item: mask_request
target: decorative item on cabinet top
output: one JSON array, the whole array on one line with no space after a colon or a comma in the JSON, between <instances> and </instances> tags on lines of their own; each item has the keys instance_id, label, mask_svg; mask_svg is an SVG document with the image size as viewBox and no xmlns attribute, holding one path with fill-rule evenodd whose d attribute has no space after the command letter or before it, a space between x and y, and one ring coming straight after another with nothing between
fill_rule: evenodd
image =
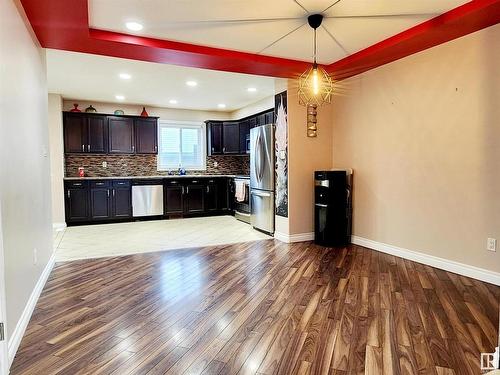
<instances>
[{"instance_id":1,"label":"decorative item on cabinet top","mask_svg":"<svg viewBox=\"0 0 500 375\"><path fill-rule=\"evenodd\" d=\"M70 112L78 113L82 111L79 109L78 108L79 103L78 105L78 103L74 103L73 106L75 107L71 109Z\"/></svg>"},{"instance_id":2,"label":"decorative item on cabinet top","mask_svg":"<svg viewBox=\"0 0 500 375\"><path fill-rule=\"evenodd\" d=\"M148 113L145 108L144 106L140 115L142 117L149 117Z\"/></svg>"},{"instance_id":3,"label":"decorative item on cabinet top","mask_svg":"<svg viewBox=\"0 0 500 375\"><path fill-rule=\"evenodd\" d=\"M97 113L97 110L91 105L85 109L85 112L88 113Z\"/></svg>"},{"instance_id":4,"label":"decorative item on cabinet top","mask_svg":"<svg viewBox=\"0 0 500 375\"><path fill-rule=\"evenodd\" d=\"M124 111L120 109L118 109L114 111L114 115L124 115Z\"/></svg>"}]
</instances>

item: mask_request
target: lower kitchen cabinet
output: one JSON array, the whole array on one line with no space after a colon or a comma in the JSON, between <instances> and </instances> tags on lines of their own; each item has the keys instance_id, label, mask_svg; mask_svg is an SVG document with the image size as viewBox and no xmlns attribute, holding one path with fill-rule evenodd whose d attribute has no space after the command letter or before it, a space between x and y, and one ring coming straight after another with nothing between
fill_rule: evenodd
<instances>
[{"instance_id":1,"label":"lower kitchen cabinet","mask_svg":"<svg viewBox=\"0 0 500 375\"><path fill-rule=\"evenodd\" d=\"M186 192L184 202L184 211L186 214L201 213L205 212L205 186L201 184L198 180L190 182L186 185Z\"/></svg>"},{"instance_id":2,"label":"lower kitchen cabinet","mask_svg":"<svg viewBox=\"0 0 500 375\"><path fill-rule=\"evenodd\" d=\"M164 203L164 210L166 215L179 215L184 213L183 205L184 187L179 181L167 181L164 187L165 188L164 197L165 202Z\"/></svg>"},{"instance_id":3,"label":"lower kitchen cabinet","mask_svg":"<svg viewBox=\"0 0 500 375\"><path fill-rule=\"evenodd\" d=\"M92 188L90 191L91 220L106 220L112 218L112 209L110 195L110 188Z\"/></svg>"},{"instance_id":4,"label":"lower kitchen cabinet","mask_svg":"<svg viewBox=\"0 0 500 375\"><path fill-rule=\"evenodd\" d=\"M112 196L112 212L113 218L121 219L133 217L132 216L131 185L129 180L124 181L120 180L118 181L113 181Z\"/></svg>"},{"instance_id":5,"label":"lower kitchen cabinet","mask_svg":"<svg viewBox=\"0 0 500 375\"><path fill-rule=\"evenodd\" d=\"M132 207L131 180L101 179L97 180L71 180L65 181L66 206L66 221L69 225L80 223L98 223L115 221L132 220ZM230 179L223 177L208 177L192 178L164 179L164 216L167 217L215 215L230 212L230 203L233 199L228 195L235 194L230 188Z\"/></svg>"},{"instance_id":6,"label":"lower kitchen cabinet","mask_svg":"<svg viewBox=\"0 0 500 375\"><path fill-rule=\"evenodd\" d=\"M89 198L88 185L86 181L80 182L71 182L66 184L65 195L65 200L66 222L78 222L87 221L89 217Z\"/></svg>"}]
</instances>

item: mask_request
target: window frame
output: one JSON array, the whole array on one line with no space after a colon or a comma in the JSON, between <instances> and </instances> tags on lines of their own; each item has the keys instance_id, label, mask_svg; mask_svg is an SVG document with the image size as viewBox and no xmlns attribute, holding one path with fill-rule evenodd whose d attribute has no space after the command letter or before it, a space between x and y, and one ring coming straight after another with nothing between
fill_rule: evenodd
<instances>
[{"instance_id":1,"label":"window frame","mask_svg":"<svg viewBox=\"0 0 500 375\"><path fill-rule=\"evenodd\" d=\"M177 170L178 166L174 167L167 167L161 166L160 150L161 146L161 130L163 127L180 128L188 128L190 129L195 128L199 128L201 132L201 136L200 141L201 145L201 163L202 163L200 167L187 167L181 166L186 170L196 170L206 171L207 163L206 144L207 142L206 125L204 122L190 121L168 120L161 120L161 118L158 122L158 144L157 167L157 171L168 171Z\"/></svg>"}]
</instances>

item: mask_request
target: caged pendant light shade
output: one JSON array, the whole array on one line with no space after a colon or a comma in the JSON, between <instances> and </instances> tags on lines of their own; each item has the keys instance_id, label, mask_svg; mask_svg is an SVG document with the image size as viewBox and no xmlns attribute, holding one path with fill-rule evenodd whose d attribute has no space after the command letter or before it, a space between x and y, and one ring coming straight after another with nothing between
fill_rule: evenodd
<instances>
[{"instance_id":1,"label":"caged pendant light shade","mask_svg":"<svg viewBox=\"0 0 500 375\"><path fill-rule=\"evenodd\" d=\"M317 28L321 25L323 17L321 14L313 14L308 17L308 23L314 30L314 40L313 65L300 76L298 80L298 92L299 104L306 106L312 105L319 106L330 103L332 98L333 88L333 81L328 72L318 65L316 61L317 48L316 33Z\"/></svg>"}]
</instances>

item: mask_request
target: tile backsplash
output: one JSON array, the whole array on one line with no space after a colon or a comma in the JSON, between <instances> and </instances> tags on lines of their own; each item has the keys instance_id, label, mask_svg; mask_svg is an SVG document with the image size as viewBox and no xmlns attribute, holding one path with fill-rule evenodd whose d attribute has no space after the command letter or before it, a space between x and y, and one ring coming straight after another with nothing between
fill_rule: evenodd
<instances>
[{"instance_id":1,"label":"tile backsplash","mask_svg":"<svg viewBox=\"0 0 500 375\"><path fill-rule=\"evenodd\" d=\"M74 177L78 176L78 167L84 167L86 176L93 177L143 176L168 175L167 171L157 171L157 155L85 155L69 154L65 156L65 177ZM249 175L249 156L207 156L207 169L204 171L187 171L187 174L214 174L212 175L222 174ZM103 168L103 162L107 162L107 167Z\"/></svg>"}]
</instances>

